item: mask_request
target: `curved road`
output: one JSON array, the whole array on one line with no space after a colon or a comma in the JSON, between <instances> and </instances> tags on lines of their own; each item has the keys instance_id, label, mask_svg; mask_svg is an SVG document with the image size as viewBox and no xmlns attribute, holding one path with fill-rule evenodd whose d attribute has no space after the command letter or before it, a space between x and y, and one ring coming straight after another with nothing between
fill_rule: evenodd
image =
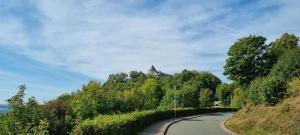
<instances>
[{"instance_id":1,"label":"curved road","mask_svg":"<svg viewBox=\"0 0 300 135\"><path fill-rule=\"evenodd\" d=\"M216 113L204 114L190 117L181 121L175 123L170 126L167 131L167 135L228 135L228 133L223 130L220 125L221 125L222 122L231 117L234 113L232 112L229 112L225 113Z\"/></svg>"}]
</instances>

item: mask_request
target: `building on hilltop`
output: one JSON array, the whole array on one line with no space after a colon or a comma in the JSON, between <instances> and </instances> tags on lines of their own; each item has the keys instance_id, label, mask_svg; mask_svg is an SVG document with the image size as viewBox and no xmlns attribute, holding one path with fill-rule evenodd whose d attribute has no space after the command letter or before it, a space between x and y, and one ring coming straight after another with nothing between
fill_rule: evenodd
<instances>
[{"instance_id":1,"label":"building on hilltop","mask_svg":"<svg viewBox=\"0 0 300 135\"><path fill-rule=\"evenodd\" d=\"M157 69L152 65L148 71L148 74L146 75L151 75L157 77L167 76L171 76L171 75L164 73L159 70L160 71L155 70Z\"/></svg>"}]
</instances>

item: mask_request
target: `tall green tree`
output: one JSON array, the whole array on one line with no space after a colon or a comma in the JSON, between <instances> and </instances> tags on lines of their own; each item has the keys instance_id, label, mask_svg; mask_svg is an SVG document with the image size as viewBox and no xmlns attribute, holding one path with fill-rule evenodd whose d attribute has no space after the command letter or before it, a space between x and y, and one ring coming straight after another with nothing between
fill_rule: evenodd
<instances>
[{"instance_id":1,"label":"tall green tree","mask_svg":"<svg viewBox=\"0 0 300 135\"><path fill-rule=\"evenodd\" d=\"M40 123L42 119L41 115L41 111L34 97L29 98L27 102L24 101L24 99L26 87L25 85L21 85L19 88L19 92L15 95L8 99L7 100L10 110L1 120L0 125L1 126L0 131L1 134L13 134L11 135L20 134L36 134L41 133L37 130L38 128L40 125L45 123Z\"/></svg>"},{"instance_id":2,"label":"tall green tree","mask_svg":"<svg viewBox=\"0 0 300 135\"><path fill-rule=\"evenodd\" d=\"M277 76L281 78L281 79L288 80L294 78L292 77L296 77L300 78L300 49L298 46L297 48L291 49L286 50L285 53L283 53L271 70L270 74L273 76Z\"/></svg>"},{"instance_id":3,"label":"tall green tree","mask_svg":"<svg viewBox=\"0 0 300 135\"><path fill-rule=\"evenodd\" d=\"M295 36L297 35L286 33L284 33L281 37L277 39L273 42L270 44L270 48L271 47L267 53L269 58L267 62L268 62L270 67L271 67L278 62L277 61L281 56L283 54L287 51L290 50L292 50L298 47L299 37Z\"/></svg>"},{"instance_id":4,"label":"tall green tree","mask_svg":"<svg viewBox=\"0 0 300 135\"><path fill-rule=\"evenodd\" d=\"M101 113L108 111L107 108L107 102L105 98L105 96L107 96L101 88L101 86L100 82L93 80L94 81L90 81L87 85L83 85L82 88L82 90L77 92L71 104L72 110L73 111L75 112L77 119L82 119L91 118L96 116Z\"/></svg>"},{"instance_id":5,"label":"tall green tree","mask_svg":"<svg viewBox=\"0 0 300 135\"><path fill-rule=\"evenodd\" d=\"M107 80L103 85L103 89L109 90L113 90L120 91L126 90L130 88L130 86L128 82L129 82L129 78L127 73L126 73L120 72L122 73L110 74Z\"/></svg>"},{"instance_id":6,"label":"tall green tree","mask_svg":"<svg viewBox=\"0 0 300 135\"><path fill-rule=\"evenodd\" d=\"M198 90L200 90L200 88L207 88L211 90L212 90L213 94L215 94L217 86L221 83L221 81L218 77L213 74L209 72L197 72L197 75L192 79L194 82L194 84L198 84Z\"/></svg>"},{"instance_id":7,"label":"tall green tree","mask_svg":"<svg viewBox=\"0 0 300 135\"><path fill-rule=\"evenodd\" d=\"M174 96L175 92L174 94L174 89L170 88L166 88L168 89L164 90L165 92L165 94L163 98L160 103L159 107L165 109L170 109L174 107ZM178 91L179 90L176 90L176 94ZM178 96L177 99L178 101ZM177 93L176 95L178 95Z\"/></svg>"},{"instance_id":8,"label":"tall green tree","mask_svg":"<svg viewBox=\"0 0 300 135\"><path fill-rule=\"evenodd\" d=\"M269 46L265 44L266 38L261 36L251 36L253 35L246 37L240 39L233 44L230 48L228 52L228 58L226 59L226 63L224 67L224 74L228 76L228 78L235 81L244 86L245 86L249 85L252 80L259 76L264 76L268 74L269 70L266 61L268 58L266 54L266 50L267 50Z\"/></svg>"},{"instance_id":9,"label":"tall green tree","mask_svg":"<svg viewBox=\"0 0 300 135\"><path fill-rule=\"evenodd\" d=\"M212 97L213 93L212 94L212 90L208 89L204 89L200 91L199 99L200 107L211 107L213 105L213 101L214 101Z\"/></svg>"},{"instance_id":10,"label":"tall green tree","mask_svg":"<svg viewBox=\"0 0 300 135\"><path fill-rule=\"evenodd\" d=\"M233 92L233 96L230 106L233 108L242 108L244 106L245 102L245 93L243 89L239 87L235 88Z\"/></svg>"},{"instance_id":11,"label":"tall green tree","mask_svg":"<svg viewBox=\"0 0 300 135\"><path fill-rule=\"evenodd\" d=\"M235 88L234 84L221 83L223 84L219 84L216 91L216 94L215 94L219 101L222 101L222 104L226 106L229 105L230 105L232 96L233 96L233 91Z\"/></svg>"},{"instance_id":12,"label":"tall green tree","mask_svg":"<svg viewBox=\"0 0 300 135\"><path fill-rule=\"evenodd\" d=\"M47 121L47 125L43 125L48 127L48 134L62 135L66 134L71 131L74 125L75 127L76 117L72 117L73 114L71 113L69 108L70 108L69 104L61 98L59 98L54 100L49 101L44 104L39 107L41 107L43 116L42 117L46 120L43 120L44 122ZM73 119L67 119L71 117ZM67 121L70 120L72 121Z\"/></svg>"},{"instance_id":13,"label":"tall green tree","mask_svg":"<svg viewBox=\"0 0 300 135\"><path fill-rule=\"evenodd\" d=\"M199 104L199 99L198 101L199 94L199 90L198 90L196 85L190 81L188 82L190 83L185 83L182 88L181 90L177 90L175 91L177 103L178 108L179 107L197 107Z\"/></svg>"},{"instance_id":14,"label":"tall green tree","mask_svg":"<svg viewBox=\"0 0 300 135\"><path fill-rule=\"evenodd\" d=\"M141 87L140 89L141 89L143 96L143 105L144 109L152 109L157 108L159 104L162 97L162 91L159 86L156 79L147 79Z\"/></svg>"}]
</instances>

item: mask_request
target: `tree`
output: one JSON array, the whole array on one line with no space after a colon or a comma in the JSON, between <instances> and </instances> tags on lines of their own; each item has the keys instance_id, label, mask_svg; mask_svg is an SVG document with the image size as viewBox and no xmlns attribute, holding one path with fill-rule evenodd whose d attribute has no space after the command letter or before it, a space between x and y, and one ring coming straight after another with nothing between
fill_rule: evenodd
<instances>
[{"instance_id":1,"label":"tree","mask_svg":"<svg viewBox=\"0 0 300 135\"><path fill-rule=\"evenodd\" d=\"M129 74L130 80L134 81L132 82L138 82L136 81L142 80L146 78L146 75L140 71L141 72L135 71L130 71Z\"/></svg>"},{"instance_id":2,"label":"tree","mask_svg":"<svg viewBox=\"0 0 300 135\"><path fill-rule=\"evenodd\" d=\"M91 118L98 115L98 114L103 113L107 111L107 105L104 103L108 103L105 100L105 96L106 96L104 92L101 88L101 84L97 81L93 81L95 80L91 81L86 85L82 85L82 90L77 92L74 98L75 99L71 101L71 105L72 111L74 111L76 115L77 119L82 119Z\"/></svg>"},{"instance_id":3,"label":"tree","mask_svg":"<svg viewBox=\"0 0 300 135\"><path fill-rule=\"evenodd\" d=\"M233 84L221 83L223 84L219 84L217 87L216 93L216 97L217 97L219 101L222 101L222 104L226 106L229 105L230 105L232 96L233 96L233 91L235 87Z\"/></svg>"},{"instance_id":4,"label":"tree","mask_svg":"<svg viewBox=\"0 0 300 135\"><path fill-rule=\"evenodd\" d=\"M281 78L282 79L288 80L294 77L296 77L300 78L300 48L293 48L295 49L290 49L285 51L285 53L281 55L281 56L278 60L278 61L273 67L271 70L270 74L273 76L277 76Z\"/></svg>"},{"instance_id":5,"label":"tree","mask_svg":"<svg viewBox=\"0 0 300 135\"><path fill-rule=\"evenodd\" d=\"M177 84L182 84L190 80L195 77L197 73L193 71L190 71L185 69L180 73L178 73L174 75L174 77L176 81Z\"/></svg>"},{"instance_id":6,"label":"tree","mask_svg":"<svg viewBox=\"0 0 300 135\"><path fill-rule=\"evenodd\" d=\"M130 89L133 88L135 89L140 87L144 82L147 78L147 76L143 73L141 71L137 72L139 71L130 71L129 74L129 78L130 76L129 82L125 85L129 86L126 88Z\"/></svg>"},{"instance_id":7,"label":"tree","mask_svg":"<svg viewBox=\"0 0 300 135\"><path fill-rule=\"evenodd\" d=\"M49 134L48 127L49 129L48 125L49 125L47 121L48 120L40 120L40 122L39 126L34 129L33 135L49 135Z\"/></svg>"},{"instance_id":8,"label":"tree","mask_svg":"<svg viewBox=\"0 0 300 135\"><path fill-rule=\"evenodd\" d=\"M123 103L121 107L122 107L122 110L127 111L134 111L134 110L139 108L137 95L135 95L135 91L133 90L127 90L123 91Z\"/></svg>"},{"instance_id":9,"label":"tree","mask_svg":"<svg viewBox=\"0 0 300 135\"><path fill-rule=\"evenodd\" d=\"M287 84L285 80L280 78L276 76L269 76L262 78L258 78L252 82L249 88L249 94L248 96L251 102L255 104L255 105L260 104L274 105L283 99L284 97L287 93Z\"/></svg>"},{"instance_id":10,"label":"tree","mask_svg":"<svg viewBox=\"0 0 300 135\"><path fill-rule=\"evenodd\" d=\"M231 106L233 108L242 108L244 105L245 101L245 97L244 90L242 88L238 87L234 89L233 93L233 97L231 103L230 107Z\"/></svg>"},{"instance_id":11,"label":"tree","mask_svg":"<svg viewBox=\"0 0 300 135\"><path fill-rule=\"evenodd\" d=\"M213 90L208 89L204 89L200 91L199 99L200 107L211 107L213 104L213 99L211 98L213 94L212 91Z\"/></svg>"},{"instance_id":12,"label":"tree","mask_svg":"<svg viewBox=\"0 0 300 135\"><path fill-rule=\"evenodd\" d=\"M178 107L197 107L199 105L199 100L198 100L198 97L199 97L199 91L197 90L197 86L194 83L186 83L183 85L183 88L181 90L176 90L176 93L175 94L176 94L176 99L178 103L177 104ZM189 82L191 82L190 80ZM176 93L178 93L177 95ZM172 102L171 103L172 103Z\"/></svg>"},{"instance_id":13,"label":"tree","mask_svg":"<svg viewBox=\"0 0 300 135\"><path fill-rule=\"evenodd\" d=\"M9 134L33 134L37 133L36 130L40 125L45 123L40 123L41 117L41 111L34 97L29 98L27 102L24 102L24 99L26 87L25 85L21 85L20 87L19 85L19 92L15 95L8 99L7 100L10 110L6 115L1 121L0 123L1 127L0 129L0 133Z\"/></svg>"},{"instance_id":14,"label":"tree","mask_svg":"<svg viewBox=\"0 0 300 135\"><path fill-rule=\"evenodd\" d=\"M147 79L141 87L142 88L140 88L143 95L143 105L144 109L152 109L157 108L158 105L162 97L162 91L159 86L156 79Z\"/></svg>"},{"instance_id":15,"label":"tree","mask_svg":"<svg viewBox=\"0 0 300 135\"><path fill-rule=\"evenodd\" d=\"M283 54L287 51L290 50L292 50L298 47L299 37L298 37L293 34L284 33L281 37L277 39L269 45L272 47L267 52L268 57L269 57L267 62L269 63L268 65L272 68L273 65L277 63L277 61L281 56Z\"/></svg>"},{"instance_id":16,"label":"tree","mask_svg":"<svg viewBox=\"0 0 300 135\"><path fill-rule=\"evenodd\" d=\"M177 89L182 89L183 84L188 83L193 83L198 86L198 90L199 92L200 88L208 88L210 89L215 93L217 85L221 83L221 80L216 76L209 72L205 72L191 71L185 69L180 73L175 74L174 77L174 81L173 85L175 85L179 88Z\"/></svg>"},{"instance_id":17,"label":"tree","mask_svg":"<svg viewBox=\"0 0 300 135\"><path fill-rule=\"evenodd\" d=\"M110 74L107 80L103 85L103 88L107 90L111 90L122 91L130 88L128 81L129 81L129 78L127 73L117 73L115 74Z\"/></svg>"},{"instance_id":18,"label":"tree","mask_svg":"<svg viewBox=\"0 0 300 135\"><path fill-rule=\"evenodd\" d=\"M117 73L115 74L110 74L108 78L107 82L118 83L126 83L128 80L128 74L124 73Z\"/></svg>"},{"instance_id":19,"label":"tree","mask_svg":"<svg viewBox=\"0 0 300 135\"><path fill-rule=\"evenodd\" d=\"M197 72L197 75L191 80L196 81L193 83L197 84L198 82L198 87L201 87L197 89L200 90L200 88L207 88L211 90L212 90L213 94L214 95L216 91L217 86L221 83L221 81L218 77L213 74L209 72Z\"/></svg>"},{"instance_id":20,"label":"tree","mask_svg":"<svg viewBox=\"0 0 300 135\"><path fill-rule=\"evenodd\" d=\"M72 115L70 111L70 107L68 103L67 102L59 98L54 100L49 101L44 104L40 106L42 110L43 114L44 121L47 121L47 127L49 130L49 134L61 135L66 134L70 131L75 124L75 117L72 118L73 121L72 122L66 121L66 117L70 117Z\"/></svg>"},{"instance_id":21,"label":"tree","mask_svg":"<svg viewBox=\"0 0 300 135\"><path fill-rule=\"evenodd\" d=\"M236 81L240 84L244 86L250 85L248 84L257 77L260 76L264 76L268 74L269 70L266 61L268 58L265 53L269 46L265 44L266 38L261 36L251 36L253 35L243 38L240 39L231 46L228 53L228 57L226 61L226 63L224 67L224 74L228 76L229 79Z\"/></svg>"},{"instance_id":22,"label":"tree","mask_svg":"<svg viewBox=\"0 0 300 135\"><path fill-rule=\"evenodd\" d=\"M300 37L295 36L297 35L286 33L284 33L281 37L275 40L275 45L282 46L284 46L290 49L294 48L298 46L299 38Z\"/></svg>"},{"instance_id":23,"label":"tree","mask_svg":"<svg viewBox=\"0 0 300 135\"><path fill-rule=\"evenodd\" d=\"M161 100L159 108L168 109L170 109L174 107L174 89L168 88L165 90L164 89L165 93L165 94L162 100ZM178 90L175 91L178 92Z\"/></svg>"}]
</instances>

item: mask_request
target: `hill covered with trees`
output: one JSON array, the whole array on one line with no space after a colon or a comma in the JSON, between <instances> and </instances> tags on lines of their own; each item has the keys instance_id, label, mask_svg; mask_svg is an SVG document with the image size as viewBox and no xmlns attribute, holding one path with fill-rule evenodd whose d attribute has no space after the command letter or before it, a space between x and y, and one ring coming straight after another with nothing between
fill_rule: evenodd
<instances>
[{"instance_id":1,"label":"hill covered with trees","mask_svg":"<svg viewBox=\"0 0 300 135\"><path fill-rule=\"evenodd\" d=\"M178 108L195 107L208 107L212 106L215 99L216 88L221 83L220 79L211 73L207 72L192 71L188 70L184 70L180 73L177 73L173 75L161 75L157 76L152 74L146 74L136 71L132 71L128 73L118 73L109 75L109 76L106 82L102 84L96 80L92 80L73 93L67 94L63 94L55 99L42 104L38 104L33 96L28 101L24 101L24 98L26 87L25 85L21 85L17 94L7 100L10 110L7 114L0 116L0 134L56 134L66 134L71 133L74 127L87 119L92 119L100 115L108 115L155 109L165 110L174 108L174 93L176 98L176 105Z\"/></svg>"}]
</instances>

